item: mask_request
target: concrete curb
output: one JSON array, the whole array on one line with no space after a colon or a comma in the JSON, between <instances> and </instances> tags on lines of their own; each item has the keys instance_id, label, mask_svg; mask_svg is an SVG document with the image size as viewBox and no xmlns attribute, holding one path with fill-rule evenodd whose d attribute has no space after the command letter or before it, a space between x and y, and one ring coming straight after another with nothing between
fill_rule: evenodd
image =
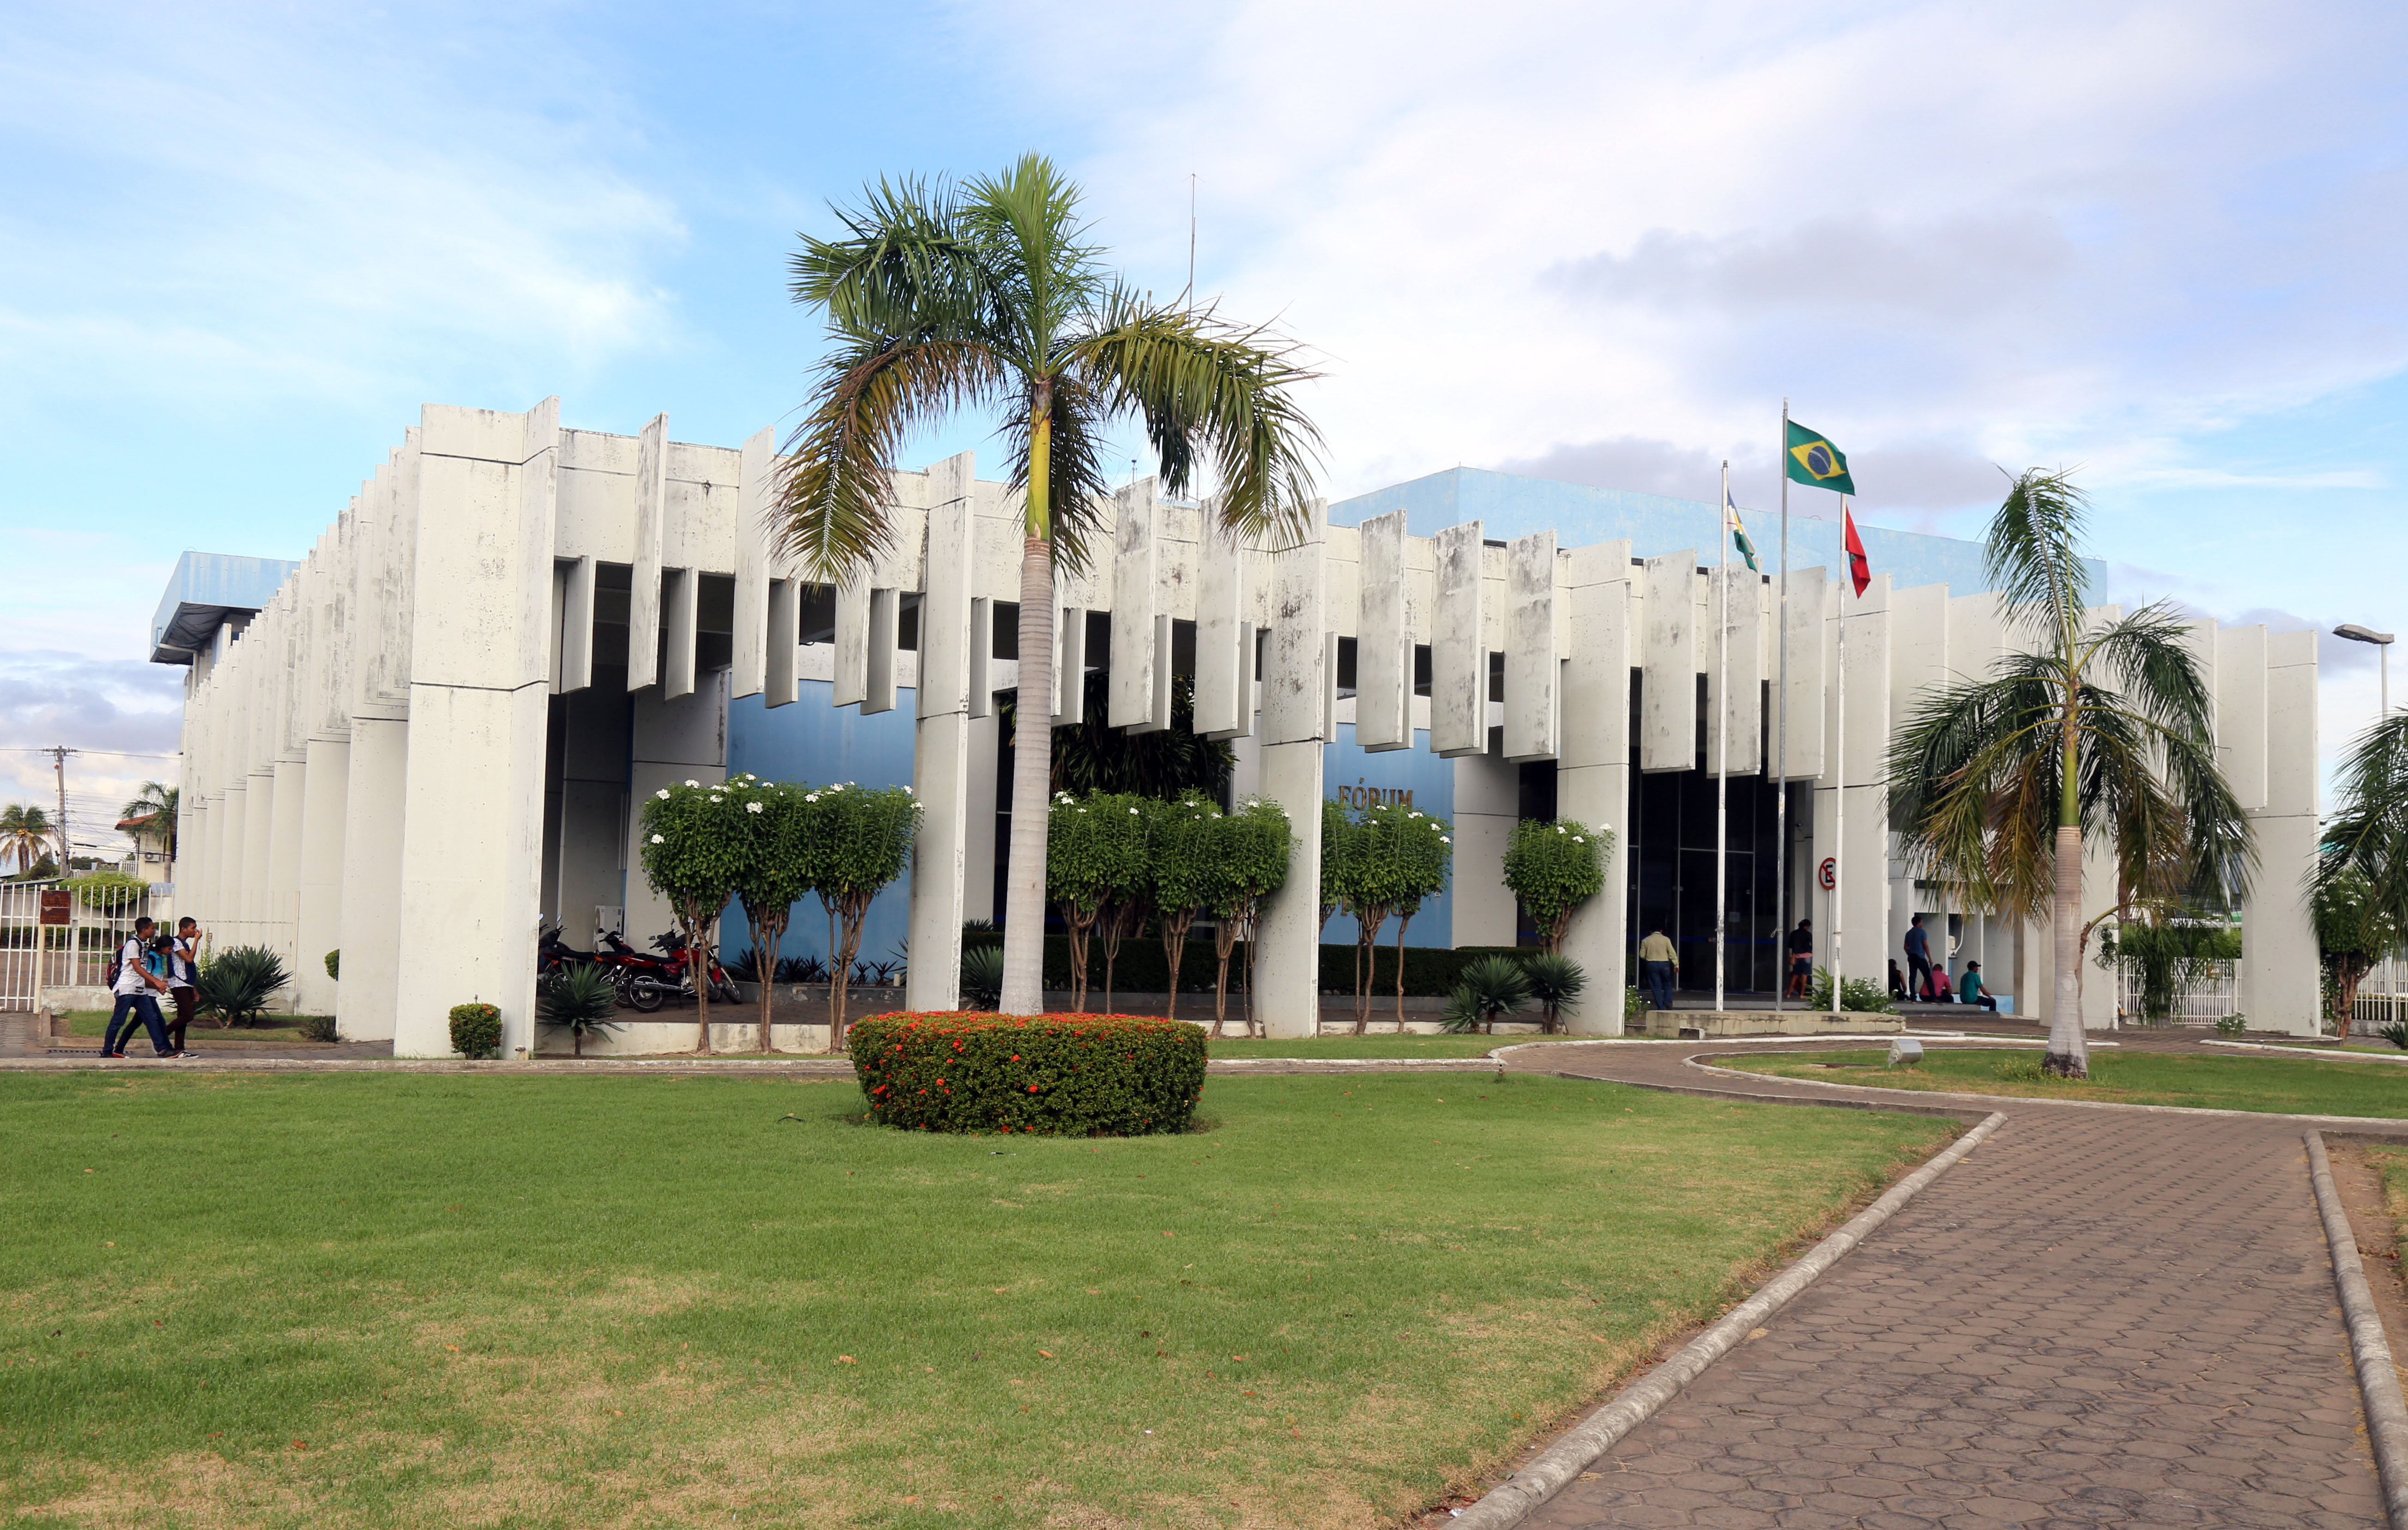
<instances>
[{"instance_id":1,"label":"concrete curb","mask_svg":"<svg viewBox=\"0 0 2408 1530\"><path fill-rule=\"evenodd\" d=\"M1902 1102L1914 1099L1958 1100L1991 1105L2012 1104L2114 1111L2221 1117L2269 1121L2307 1121L2344 1126L2408 1125L2408 1118L2352 1117L2237 1110L2215 1107L2194 1107L2072 1100L2036 1096L1998 1096L1970 1092L1889 1089L1882 1086L1762 1074L1720 1067L1694 1057L1683 1060L1684 1064L1705 1073L1751 1081L1769 1081L1837 1090L1853 1090L1896 1096Z\"/></svg>"},{"instance_id":2,"label":"concrete curb","mask_svg":"<svg viewBox=\"0 0 2408 1530\"><path fill-rule=\"evenodd\" d=\"M1995 1112L1770 1280L1756 1293L1672 1356L1635 1382L1458 1516L1455 1523L1478 1530L1508 1530L1541 1507L1637 1425L1650 1418L1704 1371L1891 1218L1912 1198L2007 1121L2004 1114Z\"/></svg>"},{"instance_id":3,"label":"concrete curb","mask_svg":"<svg viewBox=\"0 0 2408 1530\"><path fill-rule=\"evenodd\" d=\"M2202 1038L2202 1046L2243 1049L2293 1057L2303 1057L2323 1061L2362 1061L2393 1066L2408 1065L2408 1054L2392 1055L2335 1050L2329 1051L2275 1044L2260 1044Z\"/></svg>"},{"instance_id":4,"label":"concrete curb","mask_svg":"<svg viewBox=\"0 0 2408 1530\"><path fill-rule=\"evenodd\" d=\"M2328 1243L2364 1404L2369 1436L2393 1530L2408 1530L2408 1406L2357 1246L2357 1240L2330 1174L2329 1161L2319 1131L2303 1133L2312 1180Z\"/></svg>"}]
</instances>

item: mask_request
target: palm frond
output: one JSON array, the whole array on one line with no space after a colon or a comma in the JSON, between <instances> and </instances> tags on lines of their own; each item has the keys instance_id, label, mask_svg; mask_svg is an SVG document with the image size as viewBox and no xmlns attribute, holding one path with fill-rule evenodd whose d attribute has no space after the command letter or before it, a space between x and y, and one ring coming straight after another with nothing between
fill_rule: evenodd
<instances>
[{"instance_id":1,"label":"palm frond","mask_svg":"<svg viewBox=\"0 0 2408 1530\"><path fill-rule=\"evenodd\" d=\"M839 585L890 543L896 450L915 426L932 423L954 409L989 400L1000 391L1004 376L992 351L971 339L895 340L865 336L838 348L822 364L821 401L790 435L776 513L779 548L798 561L808 578Z\"/></svg>"},{"instance_id":2,"label":"palm frond","mask_svg":"<svg viewBox=\"0 0 2408 1530\"><path fill-rule=\"evenodd\" d=\"M2088 575L2077 550L2086 519L2086 500L2065 469L2052 473L2034 468L2012 479L2010 490L1992 521L1986 537L1985 572L1992 587L2000 597L2009 627L2030 628L2057 643L2066 643L2079 628L2086 601Z\"/></svg>"},{"instance_id":3,"label":"palm frond","mask_svg":"<svg viewBox=\"0 0 2408 1530\"><path fill-rule=\"evenodd\" d=\"M1114 288L1100 308L1095 329L1071 344L1073 365L1090 375L1114 407L1140 413L1157 455L1165 492L1175 495L1189 491L1199 456L1213 469L1215 500L1223 525L1245 536L1293 536L1306 525L1322 447L1321 436L1294 398L1295 388L1316 376L1298 363L1297 348L1262 327L1243 328L1219 320L1212 310L1157 304L1125 288Z\"/></svg>"},{"instance_id":4,"label":"palm frond","mask_svg":"<svg viewBox=\"0 0 2408 1530\"><path fill-rule=\"evenodd\" d=\"M803 249L789 259L790 290L796 303L825 310L835 326L858 334L900 335L925 331L935 316L943 315L953 328L969 328L994 310L996 281L983 250L963 231L951 187L908 179L868 186L859 208L830 208L846 230L846 237L825 240L803 234Z\"/></svg>"},{"instance_id":5,"label":"palm frond","mask_svg":"<svg viewBox=\"0 0 2408 1530\"><path fill-rule=\"evenodd\" d=\"M2408 929L2408 711L2387 716L2358 736L2345 756L2336 777L2336 809L2324 824L2314 884L2319 891L2351 884L2354 899L2368 902L2395 927Z\"/></svg>"},{"instance_id":6,"label":"palm frond","mask_svg":"<svg viewBox=\"0 0 2408 1530\"><path fill-rule=\"evenodd\" d=\"M1010 333L1009 347L1021 370L1033 376L1050 373L1056 342L1096 303L1107 285L1099 265L1100 249L1085 240L1085 227L1078 222L1079 189L1044 155L1028 152L999 175L978 177L965 183L953 208L957 227L982 250L996 287L996 326Z\"/></svg>"}]
</instances>

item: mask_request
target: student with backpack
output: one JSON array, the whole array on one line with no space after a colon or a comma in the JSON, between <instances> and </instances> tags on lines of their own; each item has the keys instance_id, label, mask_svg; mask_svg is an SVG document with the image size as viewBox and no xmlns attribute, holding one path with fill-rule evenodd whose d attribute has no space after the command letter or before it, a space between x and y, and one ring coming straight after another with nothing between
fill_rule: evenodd
<instances>
[{"instance_id":1,"label":"student with backpack","mask_svg":"<svg viewBox=\"0 0 2408 1530\"><path fill-rule=\"evenodd\" d=\"M124 1059L123 1044L130 1041L134 1030L129 1017L139 1018L159 1057L165 1059L190 1055L170 1049L154 993L168 990L166 978L151 971L148 962L156 925L147 916L136 920L134 934L121 945L106 974L116 1001L104 1037L104 1055L116 1059Z\"/></svg>"},{"instance_id":2,"label":"student with backpack","mask_svg":"<svg viewBox=\"0 0 2408 1530\"><path fill-rule=\"evenodd\" d=\"M168 943L164 974L176 1007L175 1018L165 1023L172 1047L179 1053L185 1051L187 1032L197 1007L197 947L200 932L196 920L189 916L179 919L176 935L161 938Z\"/></svg>"}]
</instances>

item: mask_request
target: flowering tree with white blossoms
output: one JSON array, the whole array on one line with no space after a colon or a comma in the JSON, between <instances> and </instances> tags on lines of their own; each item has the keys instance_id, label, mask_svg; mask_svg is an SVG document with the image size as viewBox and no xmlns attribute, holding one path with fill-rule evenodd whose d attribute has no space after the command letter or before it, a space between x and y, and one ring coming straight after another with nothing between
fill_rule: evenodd
<instances>
[{"instance_id":1,"label":"flowering tree with white blossoms","mask_svg":"<svg viewBox=\"0 0 2408 1530\"><path fill-rule=\"evenodd\" d=\"M753 816L746 812L741 796L724 783L706 785L690 779L681 787L661 788L645 803L641 818L640 863L649 886L671 904L685 940L698 1010L697 1053L710 1051L709 979L714 944L710 938L718 919L737 889L745 869Z\"/></svg>"},{"instance_id":2,"label":"flowering tree with white blossoms","mask_svg":"<svg viewBox=\"0 0 2408 1530\"><path fill-rule=\"evenodd\" d=\"M1060 909L1068 934L1073 1009L1083 1013L1088 1002L1089 936L1101 917L1112 921L1111 944L1116 947L1120 922L1119 902L1145 877L1147 835L1144 816L1134 801L1116 794L1094 793L1083 799L1057 792L1051 808L1047 838L1048 896Z\"/></svg>"},{"instance_id":3,"label":"flowering tree with white blossoms","mask_svg":"<svg viewBox=\"0 0 2408 1530\"><path fill-rule=\"evenodd\" d=\"M843 1051L850 977L868 908L879 893L907 870L922 811L908 786L870 790L850 782L802 791L798 836L804 869L830 918L830 1051Z\"/></svg>"},{"instance_id":4,"label":"flowering tree with white blossoms","mask_svg":"<svg viewBox=\"0 0 2408 1530\"><path fill-rule=\"evenodd\" d=\"M1372 953L1379 930L1392 914L1399 917L1396 983L1398 1032L1404 1031L1403 952L1406 929L1425 900L1443 890L1449 880L1452 852L1451 824L1400 803L1380 803L1365 809L1353 830L1345 878L1349 902L1357 916L1359 946L1366 957ZM1369 974L1358 978L1356 1034L1363 1033L1368 1025Z\"/></svg>"},{"instance_id":5,"label":"flowering tree with white blossoms","mask_svg":"<svg viewBox=\"0 0 2408 1530\"><path fill-rule=\"evenodd\" d=\"M1529 914L1548 955L1559 955L1569 918L1578 906L1598 892L1604 884L1604 855L1613 843L1611 830L1592 830L1576 821L1524 819L1518 823L1503 862L1503 880Z\"/></svg>"},{"instance_id":6,"label":"flowering tree with white blossoms","mask_svg":"<svg viewBox=\"0 0 2408 1530\"><path fill-rule=\"evenodd\" d=\"M758 1046L764 1053L773 1050L772 1006L779 945L791 919L792 906L811 889L810 860L804 839L807 817L804 787L766 782L748 773L727 782L728 792L741 806L747 821L736 893L751 924L759 992Z\"/></svg>"}]
</instances>

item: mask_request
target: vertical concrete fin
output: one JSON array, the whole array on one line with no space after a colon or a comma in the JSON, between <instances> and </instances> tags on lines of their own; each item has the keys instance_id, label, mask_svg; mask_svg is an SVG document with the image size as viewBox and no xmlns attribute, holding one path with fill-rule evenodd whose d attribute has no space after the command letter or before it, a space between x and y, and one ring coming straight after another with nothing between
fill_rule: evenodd
<instances>
[{"instance_id":1,"label":"vertical concrete fin","mask_svg":"<svg viewBox=\"0 0 2408 1530\"><path fill-rule=\"evenodd\" d=\"M1787 652L1786 679L1786 754L1774 768L1785 769L1787 780L1813 780L1822 774L1824 763L1826 716L1823 700L1826 681L1825 613L1828 572L1819 567L1791 570L1784 640Z\"/></svg>"},{"instance_id":2,"label":"vertical concrete fin","mask_svg":"<svg viewBox=\"0 0 2408 1530\"><path fill-rule=\"evenodd\" d=\"M1194 730L1211 740L1241 737L1251 730L1252 708L1249 681L1246 572L1251 556L1248 545L1221 524L1216 505L1208 501L1201 515L1197 632Z\"/></svg>"},{"instance_id":3,"label":"vertical concrete fin","mask_svg":"<svg viewBox=\"0 0 2408 1530\"><path fill-rule=\"evenodd\" d=\"M990 597L974 597L970 602L969 632L967 652L966 704L968 714L974 718L986 718L993 713L993 688L990 673L993 652L994 599ZM970 531L975 535L975 521L970 522Z\"/></svg>"},{"instance_id":4,"label":"vertical concrete fin","mask_svg":"<svg viewBox=\"0 0 2408 1530\"><path fill-rule=\"evenodd\" d=\"M918 623L917 716L924 718L967 711L971 663L974 527L974 455L965 452L930 468L926 555Z\"/></svg>"},{"instance_id":5,"label":"vertical concrete fin","mask_svg":"<svg viewBox=\"0 0 2408 1530\"><path fill-rule=\"evenodd\" d=\"M775 707L793 703L798 700L801 583L790 577L769 580L766 594L765 673L765 706Z\"/></svg>"},{"instance_id":6,"label":"vertical concrete fin","mask_svg":"<svg viewBox=\"0 0 2408 1530\"><path fill-rule=\"evenodd\" d=\"M663 542L666 515L666 418L664 412L653 417L639 432L634 486L635 532L629 616L627 686L632 692L659 683L659 655L662 610Z\"/></svg>"},{"instance_id":7,"label":"vertical concrete fin","mask_svg":"<svg viewBox=\"0 0 2408 1530\"><path fill-rule=\"evenodd\" d=\"M1361 521L1356 638L1355 743L1368 753L1407 748L1412 743L1412 634L1406 571L1407 512L1401 510Z\"/></svg>"},{"instance_id":8,"label":"vertical concrete fin","mask_svg":"<svg viewBox=\"0 0 2408 1530\"><path fill-rule=\"evenodd\" d=\"M661 627L665 641L666 666L661 680L664 699L673 700L694 694L696 683L696 659L700 570L681 567L664 571Z\"/></svg>"},{"instance_id":9,"label":"vertical concrete fin","mask_svg":"<svg viewBox=\"0 0 2408 1530\"><path fill-rule=\"evenodd\" d=\"M1643 772L1687 771L1696 765L1697 730L1696 679L1698 670L1696 591L1696 553L1690 549L1645 560L1642 570L1644 593L1641 655L1641 767Z\"/></svg>"},{"instance_id":10,"label":"vertical concrete fin","mask_svg":"<svg viewBox=\"0 0 2408 1530\"><path fill-rule=\"evenodd\" d=\"M597 560L591 556L581 556L566 564L562 607L561 655L559 690L565 693L590 688L593 678L593 638Z\"/></svg>"},{"instance_id":11,"label":"vertical concrete fin","mask_svg":"<svg viewBox=\"0 0 2408 1530\"><path fill-rule=\"evenodd\" d=\"M2268 802L2269 777L2268 677L2269 630L2262 625L2221 628L2217 635L2217 748L2225 776L2243 810L2263 810Z\"/></svg>"},{"instance_id":12,"label":"vertical concrete fin","mask_svg":"<svg viewBox=\"0 0 2408 1530\"><path fill-rule=\"evenodd\" d=\"M868 593L865 639L865 690L860 708L864 715L893 711L897 701L897 661L899 647L899 590L874 586Z\"/></svg>"},{"instance_id":13,"label":"vertical concrete fin","mask_svg":"<svg viewBox=\"0 0 2408 1530\"><path fill-rule=\"evenodd\" d=\"M1559 667L1557 654L1555 532L1551 529L1512 540L1507 552L1508 600L1503 736L1505 756L1509 760L1549 759L1557 756Z\"/></svg>"},{"instance_id":14,"label":"vertical concrete fin","mask_svg":"<svg viewBox=\"0 0 2408 1530\"><path fill-rule=\"evenodd\" d=\"M777 498L777 460L773 428L765 426L745 441L740 450L740 477L735 541L735 574L730 685L732 697L745 697L764 691L768 684L768 588L774 558L772 516Z\"/></svg>"},{"instance_id":15,"label":"vertical concrete fin","mask_svg":"<svg viewBox=\"0 0 2408 1530\"><path fill-rule=\"evenodd\" d=\"M1055 645L1057 671L1054 721L1054 726L1075 725L1082 721L1085 688L1085 643L1088 612L1080 606L1057 606Z\"/></svg>"},{"instance_id":16,"label":"vertical concrete fin","mask_svg":"<svg viewBox=\"0 0 2408 1530\"><path fill-rule=\"evenodd\" d=\"M554 672L553 657L559 631L552 618L553 562L558 535L558 471L560 439L560 399L553 395L525 412L518 471L519 587L517 683L524 686L548 682Z\"/></svg>"},{"instance_id":17,"label":"vertical concrete fin","mask_svg":"<svg viewBox=\"0 0 2408 1530\"><path fill-rule=\"evenodd\" d=\"M1267 745L1305 742L1325 742L1328 736L1327 712L1334 684L1333 636L1326 632L1326 502L1315 499L1310 510L1307 527L1297 541L1272 556L1269 648L1263 679L1262 738Z\"/></svg>"},{"instance_id":18,"label":"vertical concrete fin","mask_svg":"<svg viewBox=\"0 0 2408 1530\"><path fill-rule=\"evenodd\" d=\"M1156 587L1160 559L1158 512L1154 478L1135 482L1114 495L1115 522L1108 725L1144 733L1168 725L1167 716L1157 723L1155 711L1156 668L1168 666L1169 655L1155 652Z\"/></svg>"},{"instance_id":19,"label":"vertical concrete fin","mask_svg":"<svg viewBox=\"0 0 2408 1530\"><path fill-rule=\"evenodd\" d=\"M1436 537L1436 597L1432 615L1431 749L1444 758L1485 753L1488 667L1483 605L1483 523L1474 521L1440 530Z\"/></svg>"}]
</instances>

